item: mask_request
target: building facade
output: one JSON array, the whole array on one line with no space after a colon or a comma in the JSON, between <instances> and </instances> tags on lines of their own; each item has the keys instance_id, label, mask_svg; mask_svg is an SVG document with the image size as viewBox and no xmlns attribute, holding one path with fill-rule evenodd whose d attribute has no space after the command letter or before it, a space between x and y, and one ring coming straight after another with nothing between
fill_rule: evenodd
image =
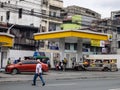
<instances>
[{"instance_id":1,"label":"building facade","mask_svg":"<svg viewBox=\"0 0 120 90\"><path fill-rule=\"evenodd\" d=\"M35 41L33 37L33 34L39 32L45 32L57 30L60 30L60 25L62 22L62 20L60 18L60 12L63 6L63 1L61 0L0 0L0 6L1 4L0 13L0 32L3 32L12 34L15 36L14 41L14 46L11 48L2 47L2 51L5 57L1 57L1 61L3 65L1 66L4 67L5 67L7 58L16 59L18 58L12 56L11 56L12 54L10 53L16 52L16 54L17 54L17 52L16 50L20 51L21 53L22 54L17 55L16 56L23 58L23 56L26 56L21 51L21 50L26 51L31 51L33 52L39 49L39 43L41 46L41 42L44 43L46 43L46 40L45 42L40 41ZM29 55L27 53L28 57ZM44 46L43 47L44 49ZM13 51L14 50L16 51ZM30 54L31 56L31 53Z\"/></svg>"},{"instance_id":2,"label":"building facade","mask_svg":"<svg viewBox=\"0 0 120 90\"><path fill-rule=\"evenodd\" d=\"M116 28L117 27L113 26L113 20L110 19L112 18L105 18L103 19L96 20L92 22L92 27L91 27L93 31L98 32L106 33L110 35L111 39L110 39L106 41L105 42L105 47L102 49L106 51L106 54L117 54L116 43Z\"/></svg>"},{"instance_id":3,"label":"building facade","mask_svg":"<svg viewBox=\"0 0 120 90\"><path fill-rule=\"evenodd\" d=\"M111 14L111 18L113 22L113 26L115 27L114 34L115 40L114 38L115 43L114 41L115 44L114 47L115 45L115 49L118 55L119 53L120 55L120 10L116 11L112 11Z\"/></svg>"},{"instance_id":4,"label":"building facade","mask_svg":"<svg viewBox=\"0 0 120 90\"><path fill-rule=\"evenodd\" d=\"M91 26L91 22L94 20L97 20L101 18L101 15L98 13L89 9L77 6L73 5L74 6L69 6L65 8L64 8L62 13L64 25L65 25L63 29L65 30L66 29L70 29L65 27L68 27L64 24L70 24L70 23L74 24L73 28L74 26L74 29L82 29L87 28Z\"/></svg>"},{"instance_id":5,"label":"building facade","mask_svg":"<svg viewBox=\"0 0 120 90\"><path fill-rule=\"evenodd\" d=\"M51 30L55 32L43 32L36 34L35 39L38 40L44 41L47 37L48 41L48 43L41 42L40 44L40 49L38 50L49 53L51 55L49 55L52 61L51 62L52 67L55 67L55 62L58 61L56 62L62 61L64 57L66 57L68 61L67 69L72 67L72 60L75 59L79 62L80 60L82 63L82 55L85 54L102 54L102 47L104 47L105 46L100 46L100 42L102 42L98 39L99 40L91 40L90 36L89 38L85 37L81 39L75 38L77 37L67 37L67 34L66 35L67 38L64 38L64 33L60 36L57 36L60 37L55 39L54 37L57 37L56 34L53 34L53 33L67 32L67 31L71 30L71 32L75 30L79 30L78 31L82 30L84 32L93 32L91 28L92 28L92 23L93 21L101 19L101 15L91 10L84 8L83 8L76 6L69 6L69 8L64 8L61 15L63 20L63 24L61 26L61 30ZM91 41L98 42L98 44L97 46L91 45ZM48 36L52 33L54 36ZM100 33L94 31L95 34ZM45 48L41 48L42 47L44 47L45 45ZM45 34L47 35L44 36L44 34ZM61 38L61 39L58 38L62 37ZM40 37L39 35L40 33ZM52 39L53 37L54 39ZM81 11L83 12L80 12ZM42 36L43 35L43 38Z\"/></svg>"},{"instance_id":6,"label":"building facade","mask_svg":"<svg viewBox=\"0 0 120 90\"><path fill-rule=\"evenodd\" d=\"M86 31L86 30L90 31L94 31L92 27L93 21L96 21L101 19L101 15L98 13L89 9L73 5L74 6L69 6L63 9L62 14L63 18L62 16L63 20L63 26L62 24L61 29L65 30L72 29L82 30ZM86 54L101 54L102 52L102 47L91 46L91 40L89 40L85 39L83 44L83 53ZM70 46L68 47L72 47L76 48L74 49L75 51L77 47L76 47L77 45L76 43L72 44L68 43L67 42L66 47Z\"/></svg>"},{"instance_id":7,"label":"building facade","mask_svg":"<svg viewBox=\"0 0 120 90\"><path fill-rule=\"evenodd\" d=\"M54 60L60 60L64 59L60 57L62 51L63 53L64 51L64 57L66 57L69 61L69 65L66 67L71 67L72 62L71 60L76 57L80 59L79 55L81 51L85 54L101 54L102 50L102 48L100 45L98 46L91 45L91 39L85 39L87 38L82 39L82 41L72 37L58 40L57 38L53 40L54 39L46 40L39 40L35 41L33 37L34 32L35 33L49 33L53 31L57 32L61 32L61 30L69 30L73 29L78 30L82 30L86 32L90 32L92 29L95 33L96 36L100 29L97 29L97 33L93 27L94 26L92 22L101 19L101 15L89 9L76 6L70 6L66 8L63 9L63 0L4 0L0 0L0 6L1 4L0 13L0 32L4 32L12 34L15 36L14 43L14 47L10 48L2 47L2 55L0 56L4 56L6 57L1 57L1 66L5 68L7 58L16 59L20 57L28 56L28 55L32 56L33 52L37 50L41 52L45 52L47 56L51 57L51 62L53 66ZM97 40L98 44L100 44L100 40ZM60 47L65 48L61 50ZM64 43L61 44L62 40ZM102 31L100 31L100 32L104 32ZM62 10L62 15L61 13ZM100 36L101 38L101 33ZM83 42L82 44L80 43ZM78 51L76 50L79 49ZM23 50L25 51L20 51ZM12 54L15 53L14 55Z\"/></svg>"}]
</instances>

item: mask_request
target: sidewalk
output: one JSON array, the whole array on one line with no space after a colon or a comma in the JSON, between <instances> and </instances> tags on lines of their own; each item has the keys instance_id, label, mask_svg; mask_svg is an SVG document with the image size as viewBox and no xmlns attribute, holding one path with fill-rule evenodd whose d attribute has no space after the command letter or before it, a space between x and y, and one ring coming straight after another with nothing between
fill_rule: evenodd
<instances>
[{"instance_id":1,"label":"sidewalk","mask_svg":"<svg viewBox=\"0 0 120 90\"><path fill-rule=\"evenodd\" d=\"M101 79L99 78L109 79L116 78L120 78L120 71L116 72L103 72L97 71L99 72L95 71L90 71L92 72L88 71L68 71L62 72L64 71L59 71L49 70L51 71L47 72L43 75L46 80L54 80L52 79L58 80L62 80L69 79L67 80L72 79L90 79L97 78ZM0 82L6 82L17 81L21 81L32 80L33 78L33 74L35 73L23 73L14 75L8 74L3 73L5 72L0 72Z\"/></svg>"}]
</instances>

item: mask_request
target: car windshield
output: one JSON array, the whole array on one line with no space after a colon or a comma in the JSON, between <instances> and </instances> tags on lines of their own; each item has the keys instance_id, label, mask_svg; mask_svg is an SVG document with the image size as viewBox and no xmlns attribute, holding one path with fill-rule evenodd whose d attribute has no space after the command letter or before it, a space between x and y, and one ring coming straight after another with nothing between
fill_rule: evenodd
<instances>
[{"instance_id":1,"label":"car windshield","mask_svg":"<svg viewBox=\"0 0 120 90\"><path fill-rule=\"evenodd\" d=\"M34 60L24 60L23 59L22 64L36 64L38 63Z\"/></svg>"}]
</instances>

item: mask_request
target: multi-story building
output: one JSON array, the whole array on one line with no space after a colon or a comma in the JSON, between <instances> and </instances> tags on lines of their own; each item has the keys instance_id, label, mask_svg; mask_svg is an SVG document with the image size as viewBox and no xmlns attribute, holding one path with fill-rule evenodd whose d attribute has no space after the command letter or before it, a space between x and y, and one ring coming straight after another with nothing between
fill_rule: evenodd
<instances>
[{"instance_id":1,"label":"multi-story building","mask_svg":"<svg viewBox=\"0 0 120 90\"><path fill-rule=\"evenodd\" d=\"M44 14L42 15L49 15L47 17L43 17L41 20L42 24L41 22L40 32L47 32L61 30L60 25L61 27L62 22L61 15L61 11L63 8L63 1L61 0L43 0L41 12ZM44 41L39 41L41 49L44 49L48 48L50 42L51 43L53 42Z\"/></svg>"},{"instance_id":2,"label":"multi-story building","mask_svg":"<svg viewBox=\"0 0 120 90\"><path fill-rule=\"evenodd\" d=\"M61 29L62 20L61 20L61 11L63 7L63 1L62 0L0 0L0 5L1 5L0 20L1 20L0 29L1 32L6 32L15 35L15 42L14 42L14 47L13 48L6 48L2 47L2 56L6 56L1 58L1 61L2 61L1 67L3 63L3 68L6 65L6 61L9 57L13 59L17 59L17 58L22 57L23 58L23 56L32 55L36 49L39 49L40 51L51 52L52 51L55 52L55 55L52 55L56 57L57 56L57 59L60 59L59 54L60 54L60 51L59 51L59 41L57 41L57 39L53 40L46 41L46 40L39 40L37 42L33 40L33 33L36 33L39 32L39 33L50 32L50 31L56 31ZM82 30L92 30L90 29L92 25L92 22L93 20L97 20L101 18L100 14L97 13L89 9L78 7L78 6L69 6L68 8L66 8L63 10L64 11L64 13L62 13L62 16L67 17L68 17L63 20L64 24L62 25L63 27L62 28L63 30L66 30L66 29L81 29ZM93 53L96 54L96 53L101 53L101 47L91 46L90 39L83 39L83 47L82 46L84 54L93 54ZM76 51L77 51L78 44L74 42L74 40L72 40L73 42L70 42L71 41L71 38L67 39L69 41L65 42L65 54L66 54L66 57L69 57L70 56L69 53L73 52L73 54L71 54L71 57L76 57ZM68 26L66 28L63 25L67 23ZM69 22L66 21L69 21L72 22L70 25L68 24ZM72 28L70 26L73 24ZM26 50L23 52L21 50ZM53 59L56 59L56 58L53 57ZM31 51L27 51L27 50L31 50ZM68 28L69 26L70 28ZM68 19L68 20L65 20ZM72 19L71 18L72 17Z\"/></svg>"},{"instance_id":3,"label":"multi-story building","mask_svg":"<svg viewBox=\"0 0 120 90\"><path fill-rule=\"evenodd\" d=\"M110 34L110 35L112 39L105 41L105 48L104 46L103 51L106 51L102 53L116 54L117 53L116 48L116 27L113 26L113 20L112 20L109 18L105 18L103 19L96 20L92 22L92 27L91 25L92 30L96 32L100 32Z\"/></svg>"},{"instance_id":4,"label":"multi-story building","mask_svg":"<svg viewBox=\"0 0 120 90\"><path fill-rule=\"evenodd\" d=\"M43 17L41 21L42 21L41 29L42 27L41 32L45 32L52 31L60 30L60 26L62 22L61 17L61 11L63 7L63 1L61 0L43 0L42 7L41 11L43 15L49 15L47 17Z\"/></svg>"},{"instance_id":5,"label":"multi-story building","mask_svg":"<svg viewBox=\"0 0 120 90\"><path fill-rule=\"evenodd\" d=\"M96 12L89 9L77 6L76 6L72 5L74 6L69 6L63 9L63 13L62 13L64 25L63 23L64 26L63 27L64 31L65 29L69 29L68 27L66 28L67 23L68 24L71 24L72 22L73 25L71 26L75 29L82 29L87 28L91 26L91 22L94 20L97 20L101 18L101 15ZM74 25L74 27L73 26Z\"/></svg>"},{"instance_id":6,"label":"multi-story building","mask_svg":"<svg viewBox=\"0 0 120 90\"><path fill-rule=\"evenodd\" d=\"M76 6L68 6L70 7L68 11L67 9L62 10L62 15L61 15L63 19L63 24L61 25L61 29L60 31L56 31L52 30L54 32L43 32L34 34L35 41L36 40L42 40L40 41L48 40L48 44L45 45L45 44L41 42L40 51L48 52L50 55L50 60L51 66L52 68L56 67L57 64L66 58L68 62L67 67L67 68L71 68L72 66L72 60L76 61L77 62L82 62L83 60L84 54L100 54L102 53L102 49L104 46L104 40L107 40L107 34L104 34L99 32L91 31L92 25L92 21L95 20L99 20L101 15L91 10L83 8ZM101 39L103 38L98 36L101 36L103 36L102 35L106 37L106 39ZM41 48L42 46L46 46L46 48ZM92 36L94 34L97 36ZM81 10L82 12L82 13L80 12Z\"/></svg>"},{"instance_id":7,"label":"multi-story building","mask_svg":"<svg viewBox=\"0 0 120 90\"><path fill-rule=\"evenodd\" d=\"M29 55L33 55L34 51L39 48L39 43L41 46L41 41L35 42L35 40L33 38L33 34L39 32L44 32L49 31L60 30L60 25L62 22L62 20L60 18L60 12L63 6L63 1L61 0L0 0L0 6L1 4L0 13L0 31L3 32L10 33L14 35L15 36L14 43L14 47L10 48L1 47L4 49L2 51L5 57L1 57L2 64L4 64L3 68L6 64L6 59L10 57L13 60L18 58L20 57L24 58L22 57ZM21 51L22 50L24 50L25 54ZM28 51L29 50L31 51ZM27 53L28 52L30 53Z\"/></svg>"},{"instance_id":8,"label":"multi-story building","mask_svg":"<svg viewBox=\"0 0 120 90\"><path fill-rule=\"evenodd\" d=\"M40 15L41 10L40 5L41 7L41 0L36 1L32 0L5 0L3 1L1 0L0 5L1 3L1 8L0 8L1 10L0 15L1 19L0 22L1 20L1 25L2 27L6 27L6 30L7 32L12 34L15 35L15 43L13 49L20 50L35 50L35 41L33 39L33 33L38 32L40 24L41 19L40 17L41 13ZM8 28L10 29L12 30L8 30Z\"/></svg>"},{"instance_id":9,"label":"multi-story building","mask_svg":"<svg viewBox=\"0 0 120 90\"><path fill-rule=\"evenodd\" d=\"M116 34L114 34L115 38L114 43L115 43L114 48L116 50L117 54L120 54L120 10L118 11L112 11L111 14L111 18L113 22L113 26L115 27L114 33Z\"/></svg>"},{"instance_id":10,"label":"multi-story building","mask_svg":"<svg viewBox=\"0 0 120 90\"><path fill-rule=\"evenodd\" d=\"M63 9L62 11L63 25L62 24L61 29L66 30L70 29L85 30L92 31L92 30L94 31L92 27L92 22L95 21L99 20L101 19L101 15L98 13L89 9L77 6L72 5L74 6L69 6ZM82 40L84 41L83 46L83 53L86 54L101 54L102 50L102 47L91 46L91 42L90 38L89 40L85 39L87 40ZM76 44L73 45L73 44L67 46L73 47L72 46L76 47ZM69 44L71 43L66 43Z\"/></svg>"},{"instance_id":11,"label":"multi-story building","mask_svg":"<svg viewBox=\"0 0 120 90\"><path fill-rule=\"evenodd\" d=\"M102 53L102 47L100 46L91 46L91 41L90 37L87 39L85 38L81 40L81 41L73 37L67 37L69 38L61 37L61 39L57 38L56 39L52 39L54 36L53 37L51 36L52 37L46 45L41 42L41 46L39 47L43 47L46 46L46 48L41 48L40 51L48 52L51 53L51 66L54 67L55 67L55 62L58 61L58 62L63 60L63 57L66 57L68 59L68 63L67 67L70 68L71 68L71 59L77 59L77 61L82 61L82 57L80 59L79 56L81 56L84 54L97 54ZM63 19L63 24L61 26L61 30L83 30L87 32L87 31L90 32L92 26L92 22L93 20L97 20L101 18L100 14L97 13L91 10L84 8L83 8L76 6L69 6L68 8L64 8L61 15ZM44 35L45 33L40 34L39 32L37 36L36 34L36 37L43 34ZM78 50L81 51L82 49L82 54L81 52L78 56ZM59 31L57 32L52 32L46 34L54 33L58 33ZM98 43L100 43L100 40L97 40ZM48 30L51 31L55 31L54 29L52 30ZM82 42L82 45L79 43ZM61 31L59 32L63 32L65 31ZM44 36L42 39L44 40L43 38L45 38ZM35 40L39 40L38 38ZM63 53L60 52L64 52L64 55ZM62 54L62 57L60 57L61 55ZM61 48L62 46L62 50ZM55 36L56 38L56 35ZM48 37L49 39L49 36Z\"/></svg>"}]
</instances>

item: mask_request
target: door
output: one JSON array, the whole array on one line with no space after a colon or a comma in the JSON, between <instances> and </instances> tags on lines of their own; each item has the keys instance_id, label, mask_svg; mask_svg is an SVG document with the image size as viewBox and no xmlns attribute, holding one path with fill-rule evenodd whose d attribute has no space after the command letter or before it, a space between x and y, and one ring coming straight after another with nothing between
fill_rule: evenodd
<instances>
[{"instance_id":1,"label":"door","mask_svg":"<svg viewBox=\"0 0 120 90\"><path fill-rule=\"evenodd\" d=\"M65 55L68 61L67 64L67 68L72 68L73 64L72 66L73 60L76 61L76 58L77 54L75 53L66 53L66 55Z\"/></svg>"}]
</instances>

